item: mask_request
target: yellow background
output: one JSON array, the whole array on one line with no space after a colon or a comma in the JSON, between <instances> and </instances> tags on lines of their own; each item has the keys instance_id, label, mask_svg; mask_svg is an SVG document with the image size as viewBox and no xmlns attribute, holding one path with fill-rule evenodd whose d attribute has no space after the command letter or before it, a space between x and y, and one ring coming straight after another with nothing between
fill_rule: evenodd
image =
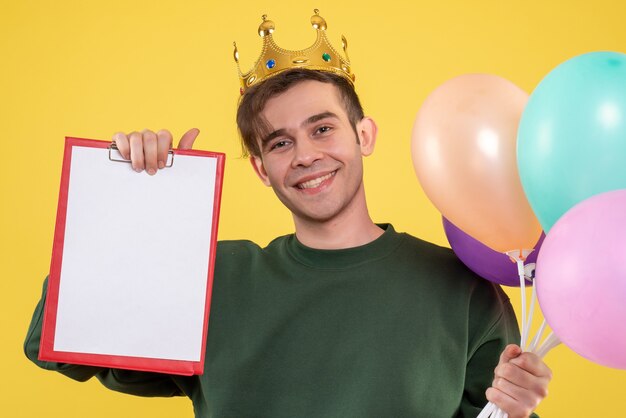
<instances>
[{"instance_id":1,"label":"yellow background","mask_svg":"<svg viewBox=\"0 0 626 418\"><path fill-rule=\"evenodd\" d=\"M104 390L96 380L81 384L34 367L22 354L22 341L49 266L64 136L109 139L115 131L169 128L176 136L193 126L202 131L196 147L228 153L219 238L249 238L263 244L278 235L292 231L290 215L252 173L248 161L241 159L234 118L239 87L232 55L232 41L237 41L244 70L256 59L261 43L255 31L264 12L277 24L275 39L286 48L300 48L313 42L314 33L308 24L312 9L317 6L328 22L330 39L340 48L340 34L346 34L358 88L366 109L379 123L380 133L376 153L366 161L366 184L371 212L376 222L392 221L397 229L446 245L439 214L423 194L414 175L410 155L410 133L415 113L429 92L454 75L477 72L501 75L530 92L548 71L570 57L594 50L626 51L626 4L623 0L567 1L386 1L376 3L320 0L309 4L280 0L270 2L158 1L2 1L0 9L0 127L3 147L1 169L0 329L1 333L0 415L7 417L160 417L193 416L187 399L141 399ZM589 362L562 346L546 357L555 374L549 396L537 411L548 417L623 417L626 371L611 370ZM155 228L167 228L179 215L173 213ZM519 292L509 289L517 308Z\"/></svg>"}]
</instances>

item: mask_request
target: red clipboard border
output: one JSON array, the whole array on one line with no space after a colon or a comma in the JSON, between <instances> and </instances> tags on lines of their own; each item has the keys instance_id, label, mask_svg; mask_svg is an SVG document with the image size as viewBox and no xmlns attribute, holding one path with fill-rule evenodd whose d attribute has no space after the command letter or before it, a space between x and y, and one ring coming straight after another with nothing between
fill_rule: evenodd
<instances>
[{"instance_id":1,"label":"red clipboard border","mask_svg":"<svg viewBox=\"0 0 626 418\"><path fill-rule=\"evenodd\" d=\"M108 148L112 142L99 140L70 137L66 137L54 236L50 270L40 346L39 359L45 361L50 361L105 367L183 375L201 375L204 370L204 366L212 290L220 208L225 160L225 154L198 150L174 150L174 155L184 155L210 157L216 158L217 163L211 238L202 342L200 362L189 361L83 353L58 351L54 351L54 343L64 242L72 151L73 147Z\"/></svg>"}]
</instances>

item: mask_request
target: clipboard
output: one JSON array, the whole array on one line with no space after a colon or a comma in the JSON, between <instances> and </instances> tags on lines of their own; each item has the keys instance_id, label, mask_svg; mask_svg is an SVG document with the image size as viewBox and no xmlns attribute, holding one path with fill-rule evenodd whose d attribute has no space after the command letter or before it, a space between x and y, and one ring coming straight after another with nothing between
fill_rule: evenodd
<instances>
[{"instance_id":1,"label":"clipboard","mask_svg":"<svg viewBox=\"0 0 626 418\"><path fill-rule=\"evenodd\" d=\"M224 166L225 154L196 150L171 150L167 166L154 176L134 172L129 164L116 163L121 157L109 141L66 137L47 297L44 314L39 360L184 375L203 374Z\"/></svg>"}]
</instances>

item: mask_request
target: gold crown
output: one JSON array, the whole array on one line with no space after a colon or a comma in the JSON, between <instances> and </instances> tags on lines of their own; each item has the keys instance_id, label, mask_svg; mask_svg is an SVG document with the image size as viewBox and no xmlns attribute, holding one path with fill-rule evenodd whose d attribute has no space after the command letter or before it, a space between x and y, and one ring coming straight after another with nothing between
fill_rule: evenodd
<instances>
[{"instance_id":1,"label":"gold crown","mask_svg":"<svg viewBox=\"0 0 626 418\"><path fill-rule=\"evenodd\" d=\"M328 39L326 33L327 23L319 14L319 10L315 9L311 21L312 27L317 30L317 38L313 45L305 49L293 51L280 48L273 40L272 33L275 29L274 21L268 20L266 15L262 16L262 22L259 27L258 32L263 39L263 47L260 56L249 72L243 74L239 65L239 56L236 44L234 42L234 58L237 64L241 85L240 92L242 96L248 88L262 81L283 71L293 68L303 68L331 72L343 76L353 85L355 77L350 68L350 64L347 53L347 41L342 35L342 45L345 55L345 59L333 48Z\"/></svg>"}]
</instances>

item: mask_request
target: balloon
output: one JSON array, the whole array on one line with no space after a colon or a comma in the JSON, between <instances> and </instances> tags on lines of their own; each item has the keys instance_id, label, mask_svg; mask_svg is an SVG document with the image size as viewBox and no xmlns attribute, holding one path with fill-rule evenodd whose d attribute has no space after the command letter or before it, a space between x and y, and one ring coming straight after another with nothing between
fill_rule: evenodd
<instances>
[{"instance_id":1,"label":"balloon","mask_svg":"<svg viewBox=\"0 0 626 418\"><path fill-rule=\"evenodd\" d=\"M573 207L560 218L547 235L537 261L536 274L537 297L545 318L561 341L579 354L595 362L614 368L626 369L626 188L594 196Z\"/></svg>"},{"instance_id":2,"label":"balloon","mask_svg":"<svg viewBox=\"0 0 626 418\"><path fill-rule=\"evenodd\" d=\"M577 203L596 194L612 190L626 188L626 54L612 52L596 52L575 57L558 66L543 79L532 94L520 122L518 145L518 163L521 181L529 201L546 233L563 214Z\"/></svg>"},{"instance_id":3,"label":"balloon","mask_svg":"<svg viewBox=\"0 0 626 418\"><path fill-rule=\"evenodd\" d=\"M540 236L541 227L525 197L517 171L516 156L516 136L519 119L528 98L527 94L509 81L493 75L473 74L456 77L440 86L426 99L416 118L412 135L412 155L416 174L426 194L444 216L464 231L489 247L500 252L532 248Z\"/></svg>"},{"instance_id":4,"label":"balloon","mask_svg":"<svg viewBox=\"0 0 626 418\"><path fill-rule=\"evenodd\" d=\"M514 263L504 254L493 250L467 234L457 227L444 217L442 217L445 232L452 249L460 260L471 270L483 278L498 284L509 286L520 286L520 283L516 263ZM545 236L546 235L542 234L539 240L534 247L535 251L530 254L526 260L526 264L536 263L537 256ZM533 283L526 283L530 285Z\"/></svg>"}]
</instances>

